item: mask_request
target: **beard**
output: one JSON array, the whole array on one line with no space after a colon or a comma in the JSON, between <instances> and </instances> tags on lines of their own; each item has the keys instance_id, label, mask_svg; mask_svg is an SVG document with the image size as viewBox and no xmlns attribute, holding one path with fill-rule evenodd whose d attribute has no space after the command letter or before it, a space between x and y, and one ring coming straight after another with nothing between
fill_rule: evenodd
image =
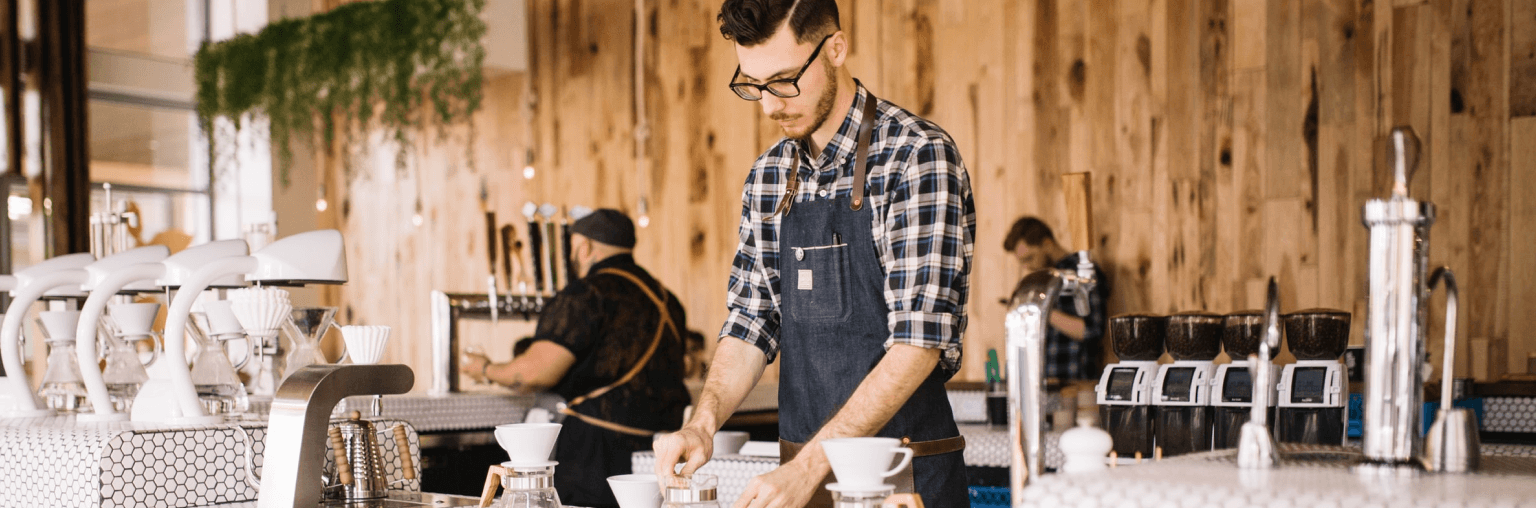
<instances>
[{"instance_id":1,"label":"beard","mask_svg":"<svg viewBox=\"0 0 1536 508\"><path fill-rule=\"evenodd\" d=\"M838 83L836 79L835 69L830 62L823 60L823 66L828 78L828 83L823 92L818 98L813 114L813 122L806 128L793 130L789 127L784 127L785 136L794 139L802 139L807 138L822 127L828 119L833 108L838 92ZM794 117L787 115L771 115L772 120L779 121Z\"/></svg>"}]
</instances>

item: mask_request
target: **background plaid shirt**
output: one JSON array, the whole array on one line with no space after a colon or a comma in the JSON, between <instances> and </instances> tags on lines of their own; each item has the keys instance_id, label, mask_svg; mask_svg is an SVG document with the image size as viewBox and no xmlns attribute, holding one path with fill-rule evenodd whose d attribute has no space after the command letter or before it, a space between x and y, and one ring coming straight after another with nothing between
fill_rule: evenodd
<instances>
[{"instance_id":1,"label":"background plaid shirt","mask_svg":"<svg viewBox=\"0 0 1536 508\"><path fill-rule=\"evenodd\" d=\"M959 370L962 334L967 324L966 312L975 227L974 204L968 175L953 140L940 127L890 103L877 100L876 123L871 137L868 182L872 235L885 277L884 298L889 309L887 351L893 343L944 349L940 364L949 375ZM852 189L853 154L868 92L856 81L857 94L836 135L813 162L800 140L782 139L757 159L744 185L738 248L729 278L728 315L720 336L741 339L763 350L771 363L778 353L781 317L778 306L780 293L778 229L781 218L773 215L786 187L785 182L794 157L800 157L798 202L849 196Z\"/></svg>"},{"instance_id":2,"label":"background plaid shirt","mask_svg":"<svg viewBox=\"0 0 1536 508\"><path fill-rule=\"evenodd\" d=\"M1102 368L1100 361L1107 321L1105 305L1110 295L1111 286L1103 271L1095 264L1096 287L1089 294L1089 313L1083 316L1076 311L1074 297L1067 295L1060 295L1053 308L1084 320L1083 339L1074 340L1053 327L1049 327L1045 343L1044 364L1046 377L1064 380L1099 379ZM1057 261L1053 268L1075 271L1079 257L1076 252Z\"/></svg>"}]
</instances>

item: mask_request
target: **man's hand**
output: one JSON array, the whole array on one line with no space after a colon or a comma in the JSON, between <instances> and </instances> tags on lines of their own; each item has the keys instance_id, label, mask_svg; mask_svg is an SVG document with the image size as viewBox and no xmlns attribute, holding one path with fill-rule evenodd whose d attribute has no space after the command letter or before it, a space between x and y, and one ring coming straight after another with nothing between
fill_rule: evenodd
<instances>
[{"instance_id":1,"label":"man's hand","mask_svg":"<svg viewBox=\"0 0 1536 508\"><path fill-rule=\"evenodd\" d=\"M478 382L482 382L486 381L484 375L486 366L490 363L489 359L482 354L473 352L463 353L460 364L460 372L465 375Z\"/></svg>"},{"instance_id":2,"label":"man's hand","mask_svg":"<svg viewBox=\"0 0 1536 508\"><path fill-rule=\"evenodd\" d=\"M691 426L657 438L653 443L655 458L654 471L663 489L676 474L676 464L681 460L685 461L681 474L691 474L708 462L712 455L713 436L705 431Z\"/></svg>"},{"instance_id":3,"label":"man's hand","mask_svg":"<svg viewBox=\"0 0 1536 508\"><path fill-rule=\"evenodd\" d=\"M793 460L768 473L752 478L732 508L800 508L807 504L828 472L824 466L819 470L813 465L801 460Z\"/></svg>"}]
</instances>

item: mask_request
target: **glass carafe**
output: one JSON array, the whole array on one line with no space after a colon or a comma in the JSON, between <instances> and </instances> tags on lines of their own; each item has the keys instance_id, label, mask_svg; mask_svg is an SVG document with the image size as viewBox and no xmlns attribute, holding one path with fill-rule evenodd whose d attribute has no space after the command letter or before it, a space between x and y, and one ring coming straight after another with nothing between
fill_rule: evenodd
<instances>
[{"instance_id":1,"label":"glass carafe","mask_svg":"<svg viewBox=\"0 0 1536 508\"><path fill-rule=\"evenodd\" d=\"M694 473L690 475L678 475L672 478L664 490L664 508L720 508L716 495L718 483L718 479L715 475Z\"/></svg>"},{"instance_id":2,"label":"glass carafe","mask_svg":"<svg viewBox=\"0 0 1536 508\"><path fill-rule=\"evenodd\" d=\"M111 330L111 333L103 333L100 340L103 345L105 364L102 377L115 412L130 412L132 403L143 383L148 380L146 366L155 362L159 356L159 343L154 332L142 333L126 333L117 327L113 319L103 315L100 330ZM142 361L136 343L143 340L149 341L154 345L148 362Z\"/></svg>"},{"instance_id":3,"label":"glass carafe","mask_svg":"<svg viewBox=\"0 0 1536 508\"><path fill-rule=\"evenodd\" d=\"M291 373L307 365L328 363L320 348L319 342L331 325L337 309L336 307L295 307L291 312L292 320L285 324L294 347L287 357L286 372Z\"/></svg>"},{"instance_id":4,"label":"glass carafe","mask_svg":"<svg viewBox=\"0 0 1536 508\"><path fill-rule=\"evenodd\" d=\"M192 320L187 327L188 335L193 337L198 345L198 351L191 366L191 378L206 413L210 415L223 414L238 414L248 411L249 403L247 393L236 371L236 367L229 359L225 344L228 339L241 338L242 334L236 333L208 336L209 323L204 313L191 313Z\"/></svg>"},{"instance_id":5,"label":"glass carafe","mask_svg":"<svg viewBox=\"0 0 1536 508\"><path fill-rule=\"evenodd\" d=\"M88 412L91 408L78 363L74 327L79 317L79 311L47 311L40 314L37 323L42 332L49 349L45 374L39 392L47 407L62 412Z\"/></svg>"},{"instance_id":6,"label":"glass carafe","mask_svg":"<svg viewBox=\"0 0 1536 508\"><path fill-rule=\"evenodd\" d=\"M562 506L557 493L553 486L553 466L526 468L507 466L501 481L504 490L501 496L493 506L497 508L561 508Z\"/></svg>"}]
</instances>

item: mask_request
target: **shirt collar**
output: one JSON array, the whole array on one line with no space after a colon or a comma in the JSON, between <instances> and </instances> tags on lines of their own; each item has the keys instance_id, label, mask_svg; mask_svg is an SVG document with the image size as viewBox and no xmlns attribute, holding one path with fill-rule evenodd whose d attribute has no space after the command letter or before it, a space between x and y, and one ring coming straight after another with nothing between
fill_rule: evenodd
<instances>
[{"instance_id":1,"label":"shirt collar","mask_svg":"<svg viewBox=\"0 0 1536 508\"><path fill-rule=\"evenodd\" d=\"M854 79L856 93L853 101L848 110L844 113L842 122L837 132L817 157L815 161L815 167L829 170L840 168L844 160L850 157L856 149L857 133L860 125L863 120L863 108L865 101L870 99L867 91L858 80ZM796 140L797 147L803 154L806 146L805 140Z\"/></svg>"},{"instance_id":2,"label":"shirt collar","mask_svg":"<svg viewBox=\"0 0 1536 508\"><path fill-rule=\"evenodd\" d=\"M636 265L632 254L623 253L610 256L593 264L588 270L587 275L589 276L605 268L616 267L622 267Z\"/></svg>"}]
</instances>

